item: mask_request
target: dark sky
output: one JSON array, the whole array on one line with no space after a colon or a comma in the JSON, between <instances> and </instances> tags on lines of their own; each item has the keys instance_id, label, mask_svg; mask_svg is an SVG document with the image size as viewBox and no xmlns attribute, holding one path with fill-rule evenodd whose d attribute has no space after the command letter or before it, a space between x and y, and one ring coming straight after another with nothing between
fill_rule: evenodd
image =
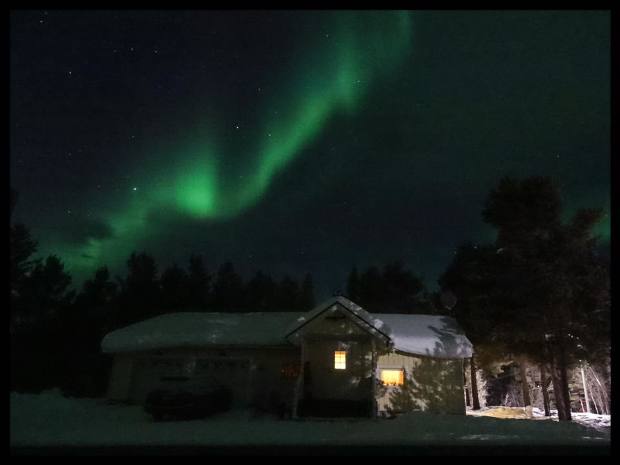
<instances>
[{"instance_id":1,"label":"dark sky","mask_svg":"<svg viewBox=\"0 0 620 465\"><path fill-rule=\"evenodd\" d=\"M259 268L275 275L313 273L319 299L343 287L349 270L400 258L432 287L460 243L492 241L494 232L481 221L481 209L486 195L502 176L550 175L561 187L567 215L584 205L609 209L610 69L608 12L430 12L349 12L71 11L12 11L11 16L10 120L11 182L20 194L15 219L29 225L43 255L56 252L65 262L78 284L103 263L121 275L132 250L146 250L163 266L175 261L185 266L190 252L203 253L211 269L230 259L246 277ZM609 218L596 231L609 242Z\"/></svg>"}]
</instances>

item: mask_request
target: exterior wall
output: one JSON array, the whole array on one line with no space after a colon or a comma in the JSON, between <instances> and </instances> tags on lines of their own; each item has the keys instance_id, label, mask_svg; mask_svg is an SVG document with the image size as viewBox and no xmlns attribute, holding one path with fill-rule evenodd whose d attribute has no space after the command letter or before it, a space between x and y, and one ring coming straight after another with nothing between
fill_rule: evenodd
<instances>
[{"instance_id":1,"label":"exterior wall","mask_svg":"<svg viewBox=\"0 0 620 465\"><path fill-rule=\"evenodd\" d=\"M112 400L123 401L128 400L128 396L130 388L133 368L133 358L131 355L123 354L116 354L114 357L108 385L108 398Z\"/></svg>"},{"instance_id":2,"label":"exterior wall","mask_svg":"<svg viewBox=\"0 0 620 465\"><path fill-rule=\"evenodd\" d=\"M300 357L299 349L294 347L267 348L177 349L150 351L116 355L111 376L109 394L111 398L137 403L142 403L150 391L157 389L180 389L209 388L223 385L233 390L233 400L236 405L251 405L268 408L275 403L291 402L296 378L290 374L297 374ZM284 368L288 369L288 378L282 373Z\"/></svg>"},{"instance_id":3,"label":"exterior wall","mask_svg":"<svg viewBox=\"0 0 620 465\"><path fill-rule=\"evenodd\" d=\"M300 330L303 347L304 383L302 398L325 399L360 400L372 398L372 356L371 336L347 317L332 319L337 312L327 312ZM346 369L338 370L334 368L334 352L339 350L346 350Z\"/></svg>"},{"instance_id":4,"label":"exterior wall","mask_svg":"<svg viewBox=\"0 0 620 465\"><path fill-rule=\"evenodd\" d=\"M426 411L438 413L465 414L465 404L463 390L463 359L441 359L397 353L392 353L384 355L379 355L377 363L377 378L380 379L381 369L405 369L405 381L403 386L383 386L377 389L377 401L379 411L387 412Z\"/></svg>"},{"instance_id":5,"label":"exterior wall","mask_svg":"<svg viewBox=\"0 0 620 465\"><path fill-rule=\"evenodd\" d=\"M304 397L311 396L316 399L336 399L361 400L371 398L371 352L370 341L366 340L353 341L355 340L321 339L323 340L305 341L304 351L306 364L304 368L305 384ZM338 370L334 368L334 352L339 350L346 350L346 369Z\"/></svg>"}]
</instances>

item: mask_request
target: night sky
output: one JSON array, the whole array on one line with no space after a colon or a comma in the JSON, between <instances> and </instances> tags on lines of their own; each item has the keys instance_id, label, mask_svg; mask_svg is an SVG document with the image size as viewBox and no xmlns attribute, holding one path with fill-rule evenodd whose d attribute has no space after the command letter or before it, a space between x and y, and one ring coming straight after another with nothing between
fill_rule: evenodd
<instances>
[{"instance_id":1,"label":"night sky","mask_svg":"<svg viewBox=\"0 0 620 465\"><path fill-rule=\"evenodd\" d=\"M78 285L102 264L122 276L129 253L143 250L155 256L161 269L175 261L184 267L191 252L202 253L210 270L229 259L246 278L260 268L279 278L286 272L297 278L311 271L319 299L344 288L348 271L400 258L433 288L459 243L493 241L493 230L480 219L484 198L502 176L552 175L562 190L567 214L585 205L609 209L610 120L609 14L605 12L431 12L327 12L87 11L12 11L10 23L10 144L11 184L20 194L13 220L25 223L39 243L39 255L59 254ZM609 243L609 217L596 231Z\"/></svg>"}]
</instances>

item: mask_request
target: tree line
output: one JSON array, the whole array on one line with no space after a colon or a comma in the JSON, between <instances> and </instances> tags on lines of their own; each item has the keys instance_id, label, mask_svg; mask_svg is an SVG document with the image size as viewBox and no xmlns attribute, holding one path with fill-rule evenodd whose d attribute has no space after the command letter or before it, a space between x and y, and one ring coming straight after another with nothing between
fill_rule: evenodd
<instances>
[{"instance_id":1,"label":"tree line","mask_svg":"<svg viewBox=\"0 0 620 465\"><path fill-rule=\"evenodd\" d=\"M610 286L609 264L604 255L598 254L598 239L593 233L594 226L602 219L603 211L596 209L579 209L566 221L563 213L560 192L549 177L534 177L521 180L504 177L488 196L482 214L484 221L494 227L497 233L494 242L478 245L466 242L459 247L452 262L438 280L442 289L455 293L456 303L450 312L456 317L475 347L474 357L470 361L470 374L472 406L479 409L477 382L477 364L492 375L502 366L512 364L518 368L517 376L522 384L523 405L531 406L530 385L532 367L538 371L538 385L543 394L545 414L549 416L550 402L547 390L551 384L559 420L570 420L575 400L570 391L571 370L590 364L604 368L609 366L610 348Z\"/></svg>"},{"instance_id":2,"label":"tree line","mask_svg":"<svg viewBox=\"0 0 620 465\"><path fill-rule=\"evenodd\" d=\"M531 406L534 388L539 389L547 415L550 411L552 398L561 420L570 420L575 404L575 371L585 367L583 384L586 391L585 372L597 382L589 390L598 393L599 405L607 398L610 345L609 323L610 317L609 262L598 253L598 240L592 231L604 213L596 209L579 209L566 221L559 191L548 176L522 179L505 178L488 194L482 213L482 219L496 230L496 239L484 244L462 243L438 281L439 291L430 292L421 278L399 260L360 271L354 266L346 280L346 295L371 312L447 314L456 318L476 348L466 376L468 402L480 409L478 378L494 392L503 389L506 369L521 384L520 403ZM106 267L99 268L78 293L69 289L71 278L58 257L52 255L43 260L32 260L37 245L25 225L11 224L11 288L12 388L30 389L47 385L62 385L85 392L100 394L107 378L107 363L98 346L105 332L163 313L178 311L307 311L315 305L312 278L308 273L301 283L287 276L278 281L260 270L246 283L228 261L211 274L200 255L191 256L186 268L173 264L160 273L153 257L145 253L133 253L127 260L127 277L112 279ZM81 386L75 379L83 379L92 386ZM11 213L16 200L12 194Z\"/></svg>"}]
</instances>

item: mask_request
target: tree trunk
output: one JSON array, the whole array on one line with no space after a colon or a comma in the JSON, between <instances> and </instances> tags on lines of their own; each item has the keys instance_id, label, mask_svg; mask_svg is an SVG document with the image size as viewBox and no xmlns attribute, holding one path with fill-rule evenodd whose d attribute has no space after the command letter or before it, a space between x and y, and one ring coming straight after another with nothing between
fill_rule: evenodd
<instances>
[{"instance_id":1,"label":"tree trunk","mask_svg":"<svg viewBox=\"0 0 620 465\"><path fill-rule=\"evenodd\" d=\"M545 366L544 362L540 364L540 377L541 387L543 398L543 402L545 414L546 418L550 416L550 402L548 390L548 382L546 374Z\"/></svg>"},{"instance_id":2,"label":"tree trunk","mask_svg":"<svg viewBox=\"0 0 620 465\"><path fill-rule=\"evenodd\" d=\"M519 362L519 366L521 382L522 387L523 399L524 407L531 406L531 399L529 389L529 384L527 380L526 365L526 361L522 358Z\"/></svg>"},{"instance_id":3,"label":"tree trunk","mask_svg":"<svg viewBox=\"0 0 620 465\"><path fill-rule=\"evenodd\" d=\"M593 402L595 411L596 415L597 414L601 413L597 405L595 398L595 396L592 396L591 398ZM590 413L590 410L588 410L588 413Z\"/></svg>"},{"instance_id":4,"label":"tree trunk","mask_svg":"<svg viewBox=\"0 0 620 465\"><path fill-rule=\"evenodd\" d=\"M478 395L477 382L476 368L474 359L474 355L472 352L472 356L470 359L470 375L471 381L472 407L473 410L480 410L480 404Z\"/></svg>"},{"instance_id":5,"label":"tree trunk","mask_svg":"<svg viewBox=\"0 0 620 465\"><path fill-rule=\"evenodd\" d=\"M603 410L605 414L609 414L609 402L607 392L605 388L600 381L593 368L589 365L589 369L598 386L598 390L600 393L600 397L602 400Z\"/></svg>"},{"instance_id":6,"label":"tree trunk","mask_svg":"<svg viewBox=\"0 0 620 465\"><path fill-rule=\"evenodd\" d=\"M550 357L551 376L553 384L553 389L555 402L558 413L558 419L561 421L571 421L570 410L570 402L568 398L568 387L567 383L566 370L563 366L564 358L559 346L555 343L551 343L548 348L547 353Z\"/></svg>"},{"instance_id":7,"label":"tree trunk","mask_svg":"<svg viewBox=\"0 0 620 465\"><path fill-rule=\"evenodd\" d=\"M588 392L587 385L584 371L583 367L583 363L580 368L582 381L584 392L585 402L586 412L590 414L590 410Z\"/></svg>"},{"instance_id":8,"label":"tree trunk","mask_svg":"<svg viewBox=\"0 0 620 465\"><path fill-rule=\"evenodd\" d=\"M560 378L558 371L557 364L552 362L551 369L551 375L552 379L555 404L558 414L558 420L567 420L565 410L565 403L563 397L563 391L561 387Z\"/></svg>"},{"instance_id":9,"label":"tree trunk","mask_svg":"<svg viewBox=\"0 0 620 465\"><path fill-rule=\"evenodd\" d=\"M572 420L571 411L571 406L569 386L568 379L566 358L565 357L564 348L560 345L560 375L561 387L563 390L563 395L567 422Z\"/></svg>"},{"instance_id":10,"label":"tree trunk","mask_svg":"<svg viewBox=\"0 0 620 465\"><path fill-rule=\"evenodd\" d=\"M469 390L467 383L466 376L466 370L463 370L463 376L464 388L465 392L466 406L469 407L471 406Z\"/></svg>"}]
</instances>

